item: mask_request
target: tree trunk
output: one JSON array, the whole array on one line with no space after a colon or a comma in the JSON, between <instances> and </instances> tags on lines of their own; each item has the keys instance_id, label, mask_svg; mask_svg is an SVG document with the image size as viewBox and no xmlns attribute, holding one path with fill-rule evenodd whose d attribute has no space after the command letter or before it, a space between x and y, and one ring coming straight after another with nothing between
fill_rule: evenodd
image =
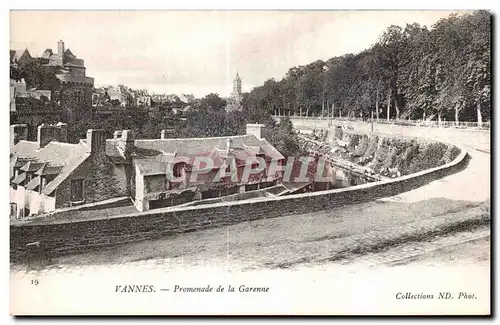
<instances>
[{"instance_id":1,"label":"tree trunk","mask_svg":"<svg viewBox=\"0 0 500 325\"><path fill-rule=\"evenodd\" d=\"M455 123L457 127L459 124L459 112L458 107L459 107L457 103L455 106Z\"/></svg>"},{"instance_id":2,"label":"tree trunk","mask_svg":"<svg viewBox=\"0 0 500 325\"><path fill-rule=\"evenodd\" d=\"M482 118L481 109L481 105L480 101L478 101L477 106L477 119L478 127L481 128L482 126Z\"/></svg>"},{"instance_id":3,"label":"tree trunk","mask_svg":"<svg viewBox=\"0 0 500 325\"><path fill-rule=\"evenodd\" d=\"M302 106L300 106L299 111L300 117L302 117Z\"/></svg>"},{"instance_id":4,"label":"tree trunk","mask_svg":"<svg viewBox=\"0 0 500 325\"><path fill-rule=\"evenodd\" d=\"M306 117L309 117L309 106L307 106L306 113Z\"/></svg>"},{"instance_id":5,"label":"tree trunk","mask_svg":"<svg viewBox=\"0 0 500 325\"><path fill-rule=\"evenodd\" d=\"M400 119L399 118L400 113L397 100L397 91L394 99L395 108L396 112L396 120Z\"/></svg>"},{"instance_id":6,"label":"tree trunk","mask_svg":"<svg viewBox=\"0 0 500 325\"><path fill-rule=\"evenodd\" d=\"M390 119L390 110L391 104L392 90L390 90L389 93L387 104L387 121L391 120Z\"/></svg>"},{"instance_id":7,"label":"tree trunk","mask_svg":"<svg viewBox=\"0 0 500 325\"><path fill-rule=\"evenodd\" d=\"M441 111L438 111L438 126L441 126Z\"/></svg>"},{"instance_id":8,"label":"tree trunk","mask_svg":"<svg viewBox=\"0 0 500 325\"><path fill-rule=\"evenodd\" d=\"M371 111L371 116L370 120L371 124L371 132L373 132L374 128L374 127L373 123L374 125L373 118L373 111Z\"/></svg>"},{"instance_id":9,"label":"tree trunk","mask_svg":"<svg viewBox=\"0 0 500 325\"><path fill-rule=\"evenodd\" d=\"M380 95L381 79L380 77L377 83L376 100L376 113L377 121L379 121L379 113L380 107L379 109Z\"/></svg>"},{"instance_id":10,"label":"tree trunk","mask_svg":"<svg viewBox=\"0 0 500 325\"><path fill-rule=\"evenodd\" d=\"M322 111L321 116L323 119L324 115L324 111L325 105L324 95L323 93L322 106Z\"/></svg>"}]
</instances>

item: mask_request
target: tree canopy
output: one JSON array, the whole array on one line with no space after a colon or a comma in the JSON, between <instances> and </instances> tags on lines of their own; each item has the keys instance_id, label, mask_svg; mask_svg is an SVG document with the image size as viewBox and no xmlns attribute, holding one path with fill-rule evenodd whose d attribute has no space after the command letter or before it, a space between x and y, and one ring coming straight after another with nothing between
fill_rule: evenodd
<instances>
[{"instance_id":1,"label":"tree canopy","mask_svg":"<svg viewBox=\"0 0 500 325\"><path fill-rule=\"evenodd\" d=\"M243 105L246 110L261 109L269 114L315 116L368 117L373 113L377 118L422 119L441 119L467 121L479 121L490 118L491 100L491 14L486 11L477 11L471 14L453 15L440 20L429 29L416 23L408 24L403 28L399 26L389 26L373 46L357 54L348 54L325 61L319 60L306 65L291 68L280 81L270 79L244 96Z\"/></svg>"}]
</instances>

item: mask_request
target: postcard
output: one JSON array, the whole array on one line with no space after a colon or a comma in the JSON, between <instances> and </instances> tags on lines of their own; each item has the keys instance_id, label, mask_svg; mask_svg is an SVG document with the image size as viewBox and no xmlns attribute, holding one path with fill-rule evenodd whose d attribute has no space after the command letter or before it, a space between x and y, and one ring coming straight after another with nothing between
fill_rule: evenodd
<instances>
[{"instance_id":1,"label":"postcard","mask_svg":"<svg viewBox=\"0 0 500 325\"><path fill-rule=\"evenodd\" d=\"M492 13L487 10L430 11L282 10L255 11L205 10L44 11L14 10L10 12L10 315L450 315L491 315L491 55Z\"/></svg>"}]
</instances>

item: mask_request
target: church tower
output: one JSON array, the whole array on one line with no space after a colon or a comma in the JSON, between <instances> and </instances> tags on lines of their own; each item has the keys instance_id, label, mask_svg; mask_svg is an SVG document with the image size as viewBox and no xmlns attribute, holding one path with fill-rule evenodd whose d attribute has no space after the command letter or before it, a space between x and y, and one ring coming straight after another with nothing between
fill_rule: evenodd
<instances>
[{"instance_id":1,"label":"church tower","mask_svg":"<svg viewBox=\"0 0 500 325\"><path fill-rule=\"evenodd\" d=\"M241 83L241 79L238 72L237 72L236 76L233 80L233 94L240 94L240 96L242 92L241 91L242 88Z\"/></svg>"},{"instance_id":2,"label":"church tower","mask_svg":"<svg viewBox=\"0 0 500 325\"><path fill-rule=\"evenodd\" d=\"M238 72L233 80L233 89L230 96L226 109L227 111L240 110L241 108L241 103L243 95L242 92L242 82Z\"/></svg>"}]
</instances>

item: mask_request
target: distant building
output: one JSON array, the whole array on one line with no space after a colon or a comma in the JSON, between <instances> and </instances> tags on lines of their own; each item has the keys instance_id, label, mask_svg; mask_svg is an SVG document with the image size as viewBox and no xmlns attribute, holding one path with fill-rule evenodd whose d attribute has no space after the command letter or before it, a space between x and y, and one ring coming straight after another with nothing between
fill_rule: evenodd
<instances>
[{"instance_id":1,"label":"distant building","mask_svg":"<svg viewBox=\"0 0 500 325\"><path fill-rule=\"evenodd\" d=\"M127 88L128 87L121 85L117 85L119 86L110 86L110 87L106 89L108 96L109 94L110 101L117 100L119 101L121 107L131 107L136 105L136 103L134 97L135 97L131 90Z\"/></svg>"},{"instance_id":2,"label":"distant building","mask_svg":"<svg viewBox=\"0 0 500 325\"><path fill-rule=\"evenodd\" d=\"M10 50L10 66L14 68L21 68L34 61L34 60L28 50L29 49L25 49L23 50Z\"/></svg>"},{"instance_id":3,"label":"distant building","mask_svg":"<svg viewBox=\"0 0 500 325\"><path fill-rule=\"evenodd\" d=\"M27 90L27 92L29 97L41 100L45 98L45 99L50 101L52 92L49 90L42 90L34 88Z\"/></svg>"},{"instance_id":4,"label":"distant building","mask_svg":"<svg viewBox=\"0 0 500 325\"><path fill-rule=\"evenodd\" d=\"M57 52L53 52L50 48L45 50L39 58L32 57L27 49L19 51L15 50L10 50L10 60L11 74L16 80L20 69L31 63L37 63L44 67L55 67L55 77L59 79L60 83L59 89L52 89L52 92L44 89L35 89L31 88L27 92L30 98L41 99L44 97L57 103L63 107L67 107L71 113L69 116L73 118L78 118L78 113L83 111L82 109L90 108L92 104L92 91L94 82L93 78L87 77L85 71L84 60L78 58L72 53L70 49L66 49L63 41L58 42ZM11 103L11 112L16 105L14 117L15 123L27 123L31 126L35 126L43 122L53 121L52 117L57 117L55 121L59 120L60 108L54 109L50 112L46 112L42 109L31 107L30 102L25 101L21 102L14 99L15 103ZM17 85L15 91L17 95L11 95L11 98L26 98L26 96L22 96L22 85ZM43 116L34 116L40 113L51 115L49 121ZM13 86L11 80L11 91Z\"/></svg>"},{"instance_id":5,"label":"distant building","mask_svg":"<svg viewBox=\"0 0 500 325\"><path fill-rule=\"evenodd\" d=\"M61 105L72 103L84 107L90 107L92 104L92 92L94 83L94 79L86 76L86 68L84 64L84 60L76 57L69 48L65 50L65 44L61 39L58 43L57 51L55 54L50 48L45 50L40 58L41 63L47 66L60 67L60 72L56 76L61 82L61 90L58 97Z\"/></svg>"},{"instance_id":6,"label":"distant building","mask_svg":"<svg viewBox=\"0 0 500 325\"><path fill-rule=\"evenodd\" d=\"M275 185L283 179L282 171L271 169L270 165L283 166L284 158L270 143L261 137L261 125L248 125L246 135L228 137L187 139L170 139L167 130L163 131L160 139L146 140L136 140L130 130L115 131L113 139L105 139L105 130L87 130L87 137L76 144L67 143L67 125L60 123L56 125L39 125L37 141L27 141L27 125L11 125L10 191L11 217L18 218L49 212L66 207L96 202L116 197L130 197L139 211L176 205L195 200L211 198L250 191ZM266 162L266 167L247 178L242 177L245 167L253 167L258 156ZM225 173L218 179L214 176L222 171L226 172L229 165L236 167L235 178ZM201 158L211 159L214 163L212 168L208 170L196 161ZM174 176L179 181L173 182L169 176ZM190 177L196 173L200 177Z\"/></svg>"},{"instance_id":7,"label":"distant building","mask_svg":"<svg viewBox=\"0 0 500 325\"><path fill-rule=\"evenodd\" d=\"M45 122L56 122L60 120L61 111L60 106L53 102L50 102L52 98L52 92L49 90L31 89L27 90L24 79L17 81L14 79L10 79L10 111L11 123L19 123L28 124L28 126L35 126Z\"/></svg>"},{"instance_id":8,"label":"distant building","mask_svg":"<svg viewBox=\"0 0 500 325\"><path fill-rule=\"evenodd\" d=\"M141 90L133 90L134 96L135 94L136 106L152 107L152 96L149 95L147 91L148 90L143 89Z\"/></svg>"},{"instance_id":9,"label":"distant building","mask_svg":"<svg viewBox=\"0 0 500 325\"><path fill-rule=\"evenodd\" d=\"M10 112L16 112L16 98L28 97L28 95L26 87L26 83L23 79L19 81L15 81L17 80L11 78L10 81Z\"/></svg>"},{"instance_id":10,"label":"distant building","mask_svg":"<svg viewBox=\"0 0 500 325\"><path fill-rule=\"evenodd\" d=\"M243 96L242 91L242 82L240 77L238 73L237 73L235 78L233 80L233 89L230 96L227 101L227 104L226 109L228 112L236 110L241 110L242 106L241 105Z\"/></svg>"},{"instance_id":11,"label":"distant building","mask_svg":"<svg viewBox=\"0 0 500 325\"><path fill-rule=\"evenodd\" d=\"M189 104L195 101L195 99L194 95L190 94L182 94L178 96L178 97L180 101L186 104Z\"/></svg>"}]
</instances>

